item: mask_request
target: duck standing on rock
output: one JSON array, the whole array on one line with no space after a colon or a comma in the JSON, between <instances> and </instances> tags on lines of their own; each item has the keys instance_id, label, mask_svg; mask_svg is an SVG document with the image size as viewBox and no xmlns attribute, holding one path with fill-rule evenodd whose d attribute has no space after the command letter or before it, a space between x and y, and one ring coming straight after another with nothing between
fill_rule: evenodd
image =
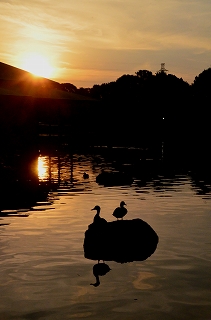
<instances>
[{"instance_id":1,"label":"duck standing on rock","mask_svg":"<svg viewBox=\"0 0 211 320\"><path fill-rule=\"evenodd\" d=\"M127 214L127 210L124 206L127 204L123 201L121 201L120 204L120 206L115 209L113 213L113 216L117 218L117 221L120 217L123 221L123 217Z\"/></svg>"},{"instance_id":2,"label":"duck standing on rock","mask_svg":"<svg viewBox=\"0 0 211 320\"><path fill-rule=\"evenodd\" d=\"M101 225L107 223L107 221L103 218L100 217L100 210L101 210L100 206L96 205L93 209L90 210L96 210L97 212L95 216L94 215L93 223L95 224L99 224Z\"/></svg>"}]
</instances>

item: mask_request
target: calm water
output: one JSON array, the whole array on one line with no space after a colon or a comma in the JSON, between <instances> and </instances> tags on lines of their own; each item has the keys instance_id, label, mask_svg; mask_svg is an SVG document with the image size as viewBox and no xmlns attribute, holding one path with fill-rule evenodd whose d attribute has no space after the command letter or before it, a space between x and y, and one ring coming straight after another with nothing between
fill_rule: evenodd
<instances>
[{"instance_id":1,"label":"calm water","mask_svg":"<svg viewBox=\"0 0 211 320\"><path fill-rule=\"evenodd\" d=\"M39 178L41 182L50 180L61 185L56 189L52 188L45 202L38 202L33 207L11 212L4 211L7 215L0 220L0 269L1 273L0 292L0 319L44 319L48 320L75 319L125 319L129 320L144 319L196 319L211 320L211 238L210 234L211 218L211 184L204 178L195 176L186 168L178 169L173 166L166 169L164 166L154 169L149 159L144 169L140 170L141 164L136 160L133 164L126 158L120 160L106 159L100 155L90 156L76 155L72 156L64 155L59 157L39 156ZM159 236L159 244L154 254L145 261L121 264L112 261L107 263L112 270L104 276L100 277L100 284L97 288L89 285L95 281L92 268L96 261L85 259L83 249L84 233L93 219L94 212L90 210L97 204L101 206L101 216L109 221L113 220L112 212L122 199L127 203L128 214L125 219L141 218L150 224ZM120 164L134 175L134 183L130 186L117 186L109 187L99 186L95 181L97 175L104 169L119 168ZM90 175L88 179L83 178L84 171Z\"/></svg>"}]
</instances>

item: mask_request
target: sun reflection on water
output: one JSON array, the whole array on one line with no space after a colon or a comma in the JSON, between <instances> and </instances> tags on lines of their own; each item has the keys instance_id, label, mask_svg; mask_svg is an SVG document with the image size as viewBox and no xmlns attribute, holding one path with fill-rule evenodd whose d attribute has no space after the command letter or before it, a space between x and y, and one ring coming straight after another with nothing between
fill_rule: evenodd
<instances>
[{"instance_id":1,"label":"sun reflection on water","mask_svg":"<svg viewBox=\"0 0 211 320\"><path fill-rule=\"evenodd\" d=\"M59 184L63 182L67 183L71 178L71 164L69 158L56 156L41 156L41 154L38 158L38 177L39 181L49 181L53 183L59 183Z\"/></svg>"},{"instance_id":2,"label":"sun reflection on water","mask_svg":"<svg viewBox=\"0 0 211 320\"><path fill-rule=\"evenodd\" d=\"M38 176L39 180L43 181L48 179L48 169L49 165L48 167L47 157L39 156L38 159Z\"/></svg>"}]
</instances>

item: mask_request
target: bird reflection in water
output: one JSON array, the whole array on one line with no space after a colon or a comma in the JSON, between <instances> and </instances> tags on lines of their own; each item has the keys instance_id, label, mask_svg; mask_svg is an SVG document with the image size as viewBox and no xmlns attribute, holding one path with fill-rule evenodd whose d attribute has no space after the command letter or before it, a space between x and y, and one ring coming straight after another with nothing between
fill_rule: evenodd
<instances>
[{"instance_id":1,"label":"bird reflection in water","mask_svg":"<svg viewBox=\"0 0 211 320\"><path fill-rule=\"evenodd\" d=\"M84 245L83 243L84 251L84 257L88 259L97 260L98 264L94 265L93 269L93 273L96 278L96 282L93 286L97 286L100 284L99 280L99 276L104 275L110 270L109 266L105 264L104 261L114 261L118 263L124 263L136 261L143 261L149 258L155 251L157 247L159 239L157 234L149 224L141 219L123 220L119 220L108 222L104 219L100 217L100 206L96 206L91 210L97 210L97 213L94 218L93 223L90 224L85 232ZM101 259L103 263L98 263Z\"/></svg>"},{"instance_id":2,"label":"bird reflection in water","mask_svg":"<svg viewBox=\"0 0 211 320\"><path fill-rule=\"evenodd\" d=\"M92 285L96 287L100 285L100 283L99 276L103 276L107 274L111 269L110 268L107 264L103 262L103 263L98 262L98 264L95 264L93 267L93 275L95 276L96 280L96 282L94 283L89 284Z\"/></svg>"}]
</instances>

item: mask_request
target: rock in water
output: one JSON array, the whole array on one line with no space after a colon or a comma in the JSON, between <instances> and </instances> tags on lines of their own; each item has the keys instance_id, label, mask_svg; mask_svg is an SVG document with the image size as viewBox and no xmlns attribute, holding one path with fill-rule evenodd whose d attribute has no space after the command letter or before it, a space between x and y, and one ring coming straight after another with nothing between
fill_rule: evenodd
<instances>
[{"instance_id":1,"label":"rock in water","mask_svg":"<svg viewBox=\"0 0 211 320\"><path fill-rule=\"evenodd\" d=\"M129 175L127 173L117 172L111 172L103 171L103 172L99 174L96 178L96 182L100 185L108 186L123 185L131 185L133 182L133 178Z\"/></svg>"},{"instance_id":2,"label":"rock in water","mask_svg":"<svg viewBox=\"0 0 211 320\"><path fill-rule=\"evenodd\" d=\"M136 261L141 261L145 260L155 252L159 239L156 233L149 224L141 219L135 219L131 220L124 220L109 222L101 227L98 226L93 223L89 226L85 233L84 244L84 257L93 260L115 261L122 263Z\"/></svg>"}]
</instances>

